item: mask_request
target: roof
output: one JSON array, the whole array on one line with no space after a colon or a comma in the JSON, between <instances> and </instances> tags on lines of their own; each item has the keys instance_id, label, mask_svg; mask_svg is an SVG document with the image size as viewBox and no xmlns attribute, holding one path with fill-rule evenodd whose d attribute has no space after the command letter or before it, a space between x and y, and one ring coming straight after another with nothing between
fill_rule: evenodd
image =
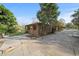
<instances>
[{"instance_id":1,"label":"roof","mask_svg":"<svg viewBox=\"0 0 79 59\"><path fill-rule=\"evenodd\" d=\"M36 23L42 23L36 18L35 18L31 21L32 22L26 25L38 24Z\"/></svg>"}]
</instances>

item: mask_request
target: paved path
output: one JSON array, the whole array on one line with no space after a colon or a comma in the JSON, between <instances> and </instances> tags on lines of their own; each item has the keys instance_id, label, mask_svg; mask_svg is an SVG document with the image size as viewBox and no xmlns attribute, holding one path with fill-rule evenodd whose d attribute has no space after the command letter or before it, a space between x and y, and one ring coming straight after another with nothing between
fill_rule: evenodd
<instances>
[{"instance_id":1,"label":"paved path","mask_svg":"<svg viewBox=\"0 0 79 59\"><path fill-rule=\"evenodd\" d=\"M72 30L68 30L70 31L65 30L65 31L54 33L56 34L52 34L45 36L35 39L30 39L32 38L25 37L25 35L21 36L9 37L5 38L6 40L4 44L4 45L9 44L15 43L13 44L17 43L18 47L17 45L17 48L16 48L12 51L2 54L2 55L9 56L50 56L48 55L53 56L68 56L72 55L70 56L75 55L79 55L79 38L75 38L71 36L69 36L75 32Z\"/></svg>"}]
</instances>

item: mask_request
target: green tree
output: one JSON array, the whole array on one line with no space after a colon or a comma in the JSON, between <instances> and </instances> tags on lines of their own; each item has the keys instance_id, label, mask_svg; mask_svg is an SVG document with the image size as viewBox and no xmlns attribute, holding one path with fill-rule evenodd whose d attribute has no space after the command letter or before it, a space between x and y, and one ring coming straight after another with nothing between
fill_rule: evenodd
<instances>
[{"instance_id":1,"label":"green tree","mask_svg":"<svg viewBox=\"0 0 79 59\"><path fill-rule=\"evenodd\" d=\"M74 14L72 15L73 19L72 18L72 23L78 27L79 30L79 10L78 8L75 12L74 10Z\"/></svg>"},{"instance_id":2,"label":"green tree","mask_svg":"<svg viewBox=\"0 0 79 59\"><path fill-rule=\"evenodd\" d=\"M54 22L57 21L57 18L59 14L58 8L57 4L53 3L41 3L40 6L41 10L39 12L38 10L37 17L42 23L49 24Z\"/></svg>"},{"instance_id":3,"label":"green tree","mask_svg":"<svg viewBox=\"0 0 79 59\"><path fill-rule=\"evenodd\" d=\"M1 24L0 25L0 33L5 33L5 32L7 29L7 25Z\"/></svg>"},{"instance_id":4,"label":"green tree","mask_svg":"<svg viewBox=\"0 0 79 59\"><path fill-rule=\"evenodd\" d=\"M71 23L66 23L66 28L68 29L72 29L73 28L73 24Z\"/></svg>"},{"instance_id":5,"label":"green tree","mask_svg":"<svg viewBox=\"0 0 79 59\"><path fill-rule=\"evenodd\" d=\"M7 25L1 24L0 25L0 38L3 38L3 33L5 33L7 29Z\"/></svg>"},{"instance_id":6,"label":"green tree","mask_svg":"<svg viewBox=\"0 0 79 59\"><path fill-rule=\"evenodd\" d=\"M57 30L61 31L62 30L65 28L65 20L61 18L61 19L58 20L57 25Z\"/></svg>"},{"instance_id":7,"label":"green tree","mask_svg":"<svg viewBox=\"0 0 79 59\"><path fill-rule=\"evenodd\" d=\"M55 31L55 24L56 26L58 16L60 12L59 13L57 4L53 3L41 3L40 6L41 10L39 12L38 10L37 17L41 23L45 24L49 24L51 28L51 30L54 29ZM43 24L43 26L44 26L44 25Z\"/></svg>"},{"instance_id":8,"label":"green tree","mask_svg":"<svg viewBox=\"0 0 79 59\"><path fill-rule=\"evenodd\" d=\"M4 6L5 5L0 4L0 25L3 24L3 25L7 25L7 29L6 32L10 32L10 33L14 32L15 28L16 23L17 25L16 19L13 13Z\"/></svg>"}]
</instances>

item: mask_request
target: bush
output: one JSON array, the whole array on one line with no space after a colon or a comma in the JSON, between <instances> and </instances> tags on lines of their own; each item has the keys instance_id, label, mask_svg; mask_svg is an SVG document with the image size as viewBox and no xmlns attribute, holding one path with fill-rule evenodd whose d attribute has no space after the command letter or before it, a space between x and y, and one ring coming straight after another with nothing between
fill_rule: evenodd
<instances>
[{"instance_id":1,"label":"bush","mask_svg":"<svg viewBox=\"0 0 79 59\"><path fill-rule=\"evenodd\" d=\"M7 29L7 25L1 24L0 25L0 33L5 33Z\"/></svg>"}]
</instances>

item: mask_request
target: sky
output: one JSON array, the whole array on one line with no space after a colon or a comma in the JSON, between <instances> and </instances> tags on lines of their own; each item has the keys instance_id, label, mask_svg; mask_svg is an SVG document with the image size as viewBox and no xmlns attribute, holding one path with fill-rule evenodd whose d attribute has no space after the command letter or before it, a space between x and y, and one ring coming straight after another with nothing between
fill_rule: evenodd
<instances>
[{"instance_id":1,"label":"sky","mask_svg":"<svg viewBox=\"0 0 79 59\"><path fill-rule=\"evenodd\" d=\"M13 12L13 13L15 16L17 20L18 24L23 25L29 24L33 22L34 20L35 18L36 20L36 15L37 13L40 9L40 7L38 3L4 3L6 4L2 4L7 8L12 12ZM59 8L60 14L58 18L59 19L63 18L64 19L66 23L70 22L72 19L71 15L75 12L73 11L79 8L79 4L75 3L60 3L58 4L57 4Z\"/></svg>"}]
</instances>

